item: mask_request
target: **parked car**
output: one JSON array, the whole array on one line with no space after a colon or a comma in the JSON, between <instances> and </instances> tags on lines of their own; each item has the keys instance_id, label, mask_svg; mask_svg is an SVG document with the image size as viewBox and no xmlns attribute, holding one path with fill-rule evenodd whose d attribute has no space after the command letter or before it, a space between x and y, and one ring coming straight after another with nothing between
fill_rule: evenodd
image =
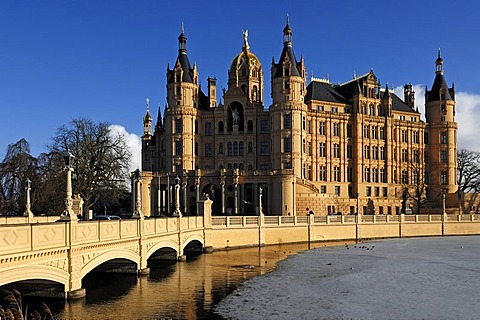
<instances>
[{"instance_id":1,"label":"parked car","mask_svg":"<svg viewBox=\"0 0 480 320\"><path fill-rule=\"evenodd\" d=\"M114 215L98 215L93 219L98 220L120 220L122 219L118 216Z\"/></svg>"}]
</instances>

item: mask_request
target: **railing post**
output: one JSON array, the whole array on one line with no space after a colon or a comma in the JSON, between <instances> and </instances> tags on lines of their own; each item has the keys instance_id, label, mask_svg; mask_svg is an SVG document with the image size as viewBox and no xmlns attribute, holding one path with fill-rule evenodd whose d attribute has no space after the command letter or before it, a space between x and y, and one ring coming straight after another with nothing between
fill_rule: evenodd
<instances>
[{"instance_id":1,"label":"railing post","mask_svg":"<svg viewBox=\"0 0 480 320\"><path fill-rule=\"evenodd\" d=\"M314 214L309 214L308 217L307 221L308 225L308 241L309 243L313 241L315 241L314 226Z\"/></svg>"},{"instance_id":2,"label":"railing post","mask_svg":"<svg viewBox=\"0 0 480 320\"><path fill-rule=\"evenodd\" d=\"M405 215L403 213L400 215L399 224L399 238L403 238L403 224L405 220Z\"/></svg>"},{"instance_id":3,"label":"railing post","mask_svg":"<svg viewBox=\"0 0 480 320\"><path fill-rule=\"evenodd\" d=\"M265 246L265 218L264 214L260 214L259 217L259 228L258 226L259 237L258 239L259 247L261 247Z\"/></svg>"}]
</instances>

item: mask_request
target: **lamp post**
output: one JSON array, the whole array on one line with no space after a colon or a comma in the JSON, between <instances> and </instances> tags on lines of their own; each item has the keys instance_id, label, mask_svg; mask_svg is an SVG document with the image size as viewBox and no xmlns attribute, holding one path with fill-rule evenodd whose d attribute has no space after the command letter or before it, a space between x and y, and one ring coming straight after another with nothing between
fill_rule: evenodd
<instances>
[{"instance_id":1,"label":"lamp post","mask_svg":"<svg viewBox=\"0 0 480 320\"><path fill-rule=\"evenodd\" d=\"M360 214L359 213L359 192L356 192L356 215Z\"/></svg>"},{"instance_id":2,"label":"lamp post","mask_svg":"<svg viewBox=\"0 0 480 320\"><path fill-rule=\"evenodd\" d=\"M180 210L180 179L177 174L175 181L175 212L174 210L173 216L181 217L182 215L181 211Z\"/></svg>"},{"instance_id":3,"label":"lamp post","mask_svg":"<svg viewBox=\"0 0 480 320\"><path fill-rule=\"evenodd\" d=\"M135 201L135 210L132 217L135 218L141 218L142 214L141 208L141 204L140 183L140 170L136 169L133 174L134 185Z\"/></svg>"},{"instance_id":4,"label":"lamp post","mask_svg":"<svg viewBox=\"0 0 480 320\"><path fill-rule=\"evenodd\" d=\"M78 221L78 217L74 214L73 209L72 186L72 178L71 178L73 170L73 162L74 156L70 152L66 152L63 156L65 163L65 169L67 173L66 197L65 202L65 211L61 214L60 220L65 221Z\"/></svg>"},{"instance_id":5,"label":"lamp post","mask_svg":"<svg viewBox=\"0 0 480 320\"><path fill-rule=\"evenodd\" d=\"M262 202L262 195L263 191L261 187L259 189L259 215L263 215Z\"/></svg>"},{"instance_id":6,"label":"lamp post","mask_svg":"<svg viewBox=\"0 0 480 320\"><path fill-rule=\"evenodd\" d=\"M442 214L445 215L446 215L446 197L445 192L446 191L442 190L442 195L441 193L442 199Z\"/></svg>"},{"instance_id":7,"label":"lamp post","mask_svg":"<svg viewBox=\"0 0 480 320\"><path fill-rule=\"evenodd\" d=\"M26 183L26 188L25 186L26 194L26 209L23 215L30 218L33 217L33 214L31 210L30 196L31 184L31 180L27 178Z\"/></svg>"}]
</instances>

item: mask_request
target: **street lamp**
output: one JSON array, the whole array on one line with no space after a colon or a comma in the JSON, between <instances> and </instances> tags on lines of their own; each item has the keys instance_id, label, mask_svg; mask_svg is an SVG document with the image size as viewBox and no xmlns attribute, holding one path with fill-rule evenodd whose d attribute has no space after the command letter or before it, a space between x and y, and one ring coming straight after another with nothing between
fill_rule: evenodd
<instances>
[{"instance_id":1,"label":"street lamp","mask_svg":"<svg viewBox=\"0 0 480 320\"><path fill-rule=\"evenodd\" d=\"M263 215L262 204L262 195L263 191L261 187L259 189L259 215Z\"/></svg>"},{"instance_id":2,"label":"street lamp","mask_svg":"<svg viewBox=\"0 0 480 320\"><path fill-rule=\"evenodd\" d=\"M139 218L142 216L141 207L140 183L140 170L136 169L133 173L134 186L135 198L135 210L132 217L135 218Z\"/></svg>"},{"instance_id":3,"label":"street lamp","mask_svg":"<svg viewBox=\"0 0 480 320\"><path fill-rule=\"evenodd\" d=\"M23 215L30 218L33 217L33 214L31 210L30 196L31 184L31 180L27 178L26 183L26 188L25 186L26 192L26 210Z\"/></svg>"},{"instance_id":4,"label":"street lamp","mask_svg":"<svg viewBox=\"0 0 480 320\"><path fill-rule=\"evenodd\" d=\"M72 172L74 171L73 166L73 162L74 156L69 152L64 152L63 156L65 164L65 169L67 173L66 197L65 202L65 209L60 218L60 220L67 221L79 221L73 210L72 186Z\"/></svg>"},{"instance_id":5,"label":"street lamp","mask_svg":"<svg viewBox=\"0 0 480 320\"><path fill-rule=\"evenodd\" d=\"M173 215L176 216L181 217L182 215L181 211L180 210L180 183L180 179L178 175L177 175L175 179L175 210Z\"/></svg>"},{"instance_id":6,"label":"street lamp","mask_svg":"<svg viewBox=\"0 0 480 320\"><path fill-rule=\"evenodd\" d=\"M359 192L356 192L356 215L360 214L359 213Z\"/></svg>"}]
</instances>

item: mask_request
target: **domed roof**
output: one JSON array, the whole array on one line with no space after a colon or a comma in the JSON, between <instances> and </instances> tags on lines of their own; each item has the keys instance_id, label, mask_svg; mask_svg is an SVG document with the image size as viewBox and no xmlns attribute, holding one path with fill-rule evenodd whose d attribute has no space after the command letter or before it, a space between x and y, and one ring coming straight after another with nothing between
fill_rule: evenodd
<instances>
[{"instance_id":1,"label":"domed roof","mask_svg":"<svg viewBox=\"0 0 480 320\"><path fill-rule=\"evenodd\" d=\"M252 53L248 50L243 50L245 51L240 52L232 61L230 68L231 72L242 67L242 65L261 68L261 64L259 60L256 55Z\"/></svg>"}]
</instances>

